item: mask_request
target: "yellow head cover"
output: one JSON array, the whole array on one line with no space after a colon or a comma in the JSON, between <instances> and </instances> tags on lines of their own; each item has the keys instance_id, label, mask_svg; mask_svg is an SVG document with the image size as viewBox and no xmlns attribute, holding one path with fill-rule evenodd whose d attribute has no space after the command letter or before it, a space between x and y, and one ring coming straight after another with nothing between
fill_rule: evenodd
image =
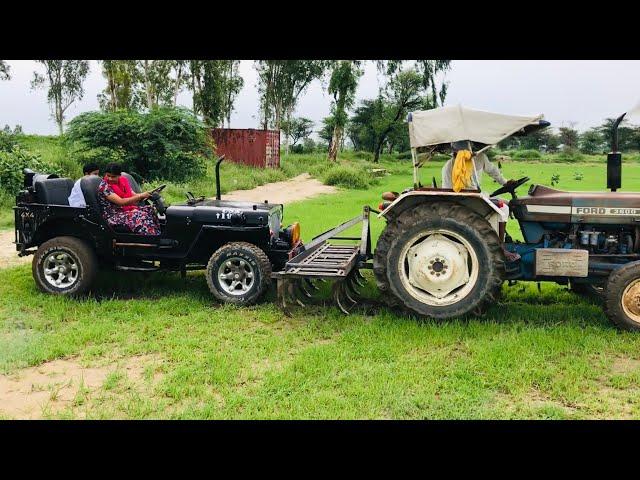
<instances>
[{"instance_id":1,"label":"yellow head cover","mask_svg":"<svg viewBox=\"0 0 640 480\"><path fill-rule=\"evenodd\" d=\"M462 190L471 186L471 177L473 170L472 152L468 150L459 150L453 163L452 174L452 184L454 192L459 192Z\"/></svg>"}]
</instances>

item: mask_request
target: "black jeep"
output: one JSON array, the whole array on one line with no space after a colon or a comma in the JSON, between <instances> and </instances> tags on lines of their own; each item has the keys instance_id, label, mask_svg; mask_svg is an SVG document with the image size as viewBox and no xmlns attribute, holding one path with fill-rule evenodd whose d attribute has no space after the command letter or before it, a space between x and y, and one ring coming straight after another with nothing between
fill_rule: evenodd
<instances>
[{"instance_id":1,"label":"black jeep","mask_svg":"<svg viewBox=\"0 0 640 480\"><path fill-rule=\"evenodd\" d=\"M196 198L188 192L186 202L166 207L159 193L165 186L158 187L147 201L155 206L161 225L161 236L147 236L130 233L124 229L110 227L103 217L97 199L97 191L101 177L82 177L81 188L87 204L85 208L70 207L67 201L74 183L71 179L25 171L24 189L16 196L15 214L16 246L20 256L35 253L32 265L33 277L41 291L55 294L80 295L89 290L100 267L129 271L178 271L185 275L187 270L206 269L207 286L219 301L247 305L256 302L270 285L272 271L282 270L286 262L303 250L298 223L282 229L283 206L279 204L223 201L220 197L219 167L222 157L216 163L216 199ZM131 175L124 173L136 193L141 192L140 186Z\"/></svg>"}]
</instances>

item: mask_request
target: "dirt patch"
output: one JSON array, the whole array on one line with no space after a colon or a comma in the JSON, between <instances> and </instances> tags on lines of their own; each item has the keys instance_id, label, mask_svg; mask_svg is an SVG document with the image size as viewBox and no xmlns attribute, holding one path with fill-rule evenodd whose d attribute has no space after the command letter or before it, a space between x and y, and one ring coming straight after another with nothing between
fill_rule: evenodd
<instances>
[{"instance_id":1,"label":"dirt patch","mask_svg":"<svg viewBox=\"0 0 640 480\"><path fill-rule=\"evenodd\" d=\"M627 357L617 357L614 361L611 368L611 372L617 375L630 373L636 371L640 369L640 360L635 359Z\"/></svg>"},{"instance_id":2,"label":"dirt patch","mask_svg":"<svg viewBox=\"0 0 640 480\"><path fill-rule=\"evenodd\" d=\"M9 230L0 232L0 268L6 268L24 264L31 262L32 258L31 256L19 257L14 244L15 236L14 230Z\"/></svg>"},{"instance_id":3,"label":"dirt patch","mask_svg":"<svg viewBox=\"0 0 640 480\"><path fill-rule=\"evenodd\" d=\"M102 387L109 388L105 383L114 378L125 379L135 384L141 384L144 380L144 372L146 367L159 361L158 357L151 355L143 355L112 361L105 364L88 367L81 365L76 358L55 360L33 367L23 369L11 375L0 375L0 416L21 419L39 419L58 412L88 398ZM157 374L151 381L158 381ZM118 377L111 377L115 373Z\"/></svg>"},{"instance_id":4,"label":"dirt patch","mask_svg":"<svg viewBox=\"0 0 640 480\"><path fill-rule=\"evenodd\" d=\"M338 191L335 187L322 184L319 180L312 178L308 173L304 173L286 181L266 184L250 190L239 190L230 192L221 196L225 200L232 200L256 202L263 202L267 200L271 203L280 203L285 204L313 197L318 195L335 193Z\"/></svg>"}]
</instances>

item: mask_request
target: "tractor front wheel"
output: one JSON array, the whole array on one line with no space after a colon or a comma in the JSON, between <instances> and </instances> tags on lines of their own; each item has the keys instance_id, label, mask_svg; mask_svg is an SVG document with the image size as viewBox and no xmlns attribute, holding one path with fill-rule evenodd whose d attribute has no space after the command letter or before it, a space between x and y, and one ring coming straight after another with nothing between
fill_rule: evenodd
<instances>
[{"instance_id":1,"label":"tractor front wheel","mask_svg":"<svg viewBox=\"0 0 640 480\"><path fill-rule=\"evenodd\" d=\"M605 308L608 318L620 329L632 331L640 331L640 262L631 262L617 269L610 274L605 289Z\"/></svg>"},{"instance_id":2,"label":"tractor front wheel","mask_svg":"<svg viewBox=\"0 0 640 480\"><path fill-rule=\"evenodd\" d=\"M483 217L461 205L448 202L436 202L416 206L405 211L396 218L389 221L377 244L374 260L374 270L379 288L388 304L401 306L412 313L433 318L444 319L462 316L469 313L481 313L486 305L495 299L499 292L504 273L504 255L497 233Z\"/></svg>"}]
</instances>

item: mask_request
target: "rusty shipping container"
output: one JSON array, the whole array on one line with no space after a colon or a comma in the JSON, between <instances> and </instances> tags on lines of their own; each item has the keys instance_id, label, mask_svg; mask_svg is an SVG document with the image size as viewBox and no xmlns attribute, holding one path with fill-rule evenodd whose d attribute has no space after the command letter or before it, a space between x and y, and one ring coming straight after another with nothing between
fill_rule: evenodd
<instances>
[{"instance_id":1,"label":"rusty shipping container","mask_svg":"<svg viewBox=\"0 0 640 480\"><path fill-rule=\"evenodd\" d=\"M217 155L225 155L225 159L237 163L258 167L267 168L265 167L276 168L280 167L280 130L236 129L218 128L212 130L212 136L216 146L216 151Z\"/></svg>"}]
</instances>

